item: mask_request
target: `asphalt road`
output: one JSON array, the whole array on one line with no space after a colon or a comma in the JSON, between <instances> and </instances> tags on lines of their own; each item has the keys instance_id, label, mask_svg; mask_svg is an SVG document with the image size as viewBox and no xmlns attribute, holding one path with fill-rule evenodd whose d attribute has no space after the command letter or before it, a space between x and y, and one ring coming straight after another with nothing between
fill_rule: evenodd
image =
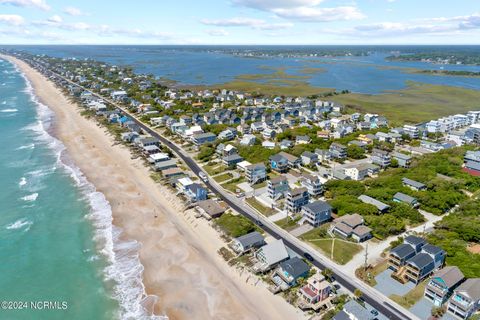
<instances>
[{"instance_id":1,"label":"asphalt road","mask_svg":"<svg viewBox=\"0 0 480 320\"><path fill-rule=\"evenodd\" d=\"M233 209L246 217L258 225L269 234L277 239L281 238L286 245L302 257L306 251L314 258L313 265L321 269L329 268L333 271L334 277L337 282L348 290L352 292L356 289L362 290L362 299L390 319L398 320L411 319L419 319L405 309L391 301L374 289L356 279L353 279L340 271L338 267L325 258L321 256L314 250L306 246L299 240L271 222L263 218L226 191L214 181L208 181L206 184L210 190L229 205ZM125 113L130 115L133 121L139 125L144 130L154 137L158 139L182 159L186 164L197 176L203 171L199 165L179 147L131 115L127 110L110 100L57 74L49 71L54 75L74 85L78 86L110 104Z\"/></svg>"}]
</instances>

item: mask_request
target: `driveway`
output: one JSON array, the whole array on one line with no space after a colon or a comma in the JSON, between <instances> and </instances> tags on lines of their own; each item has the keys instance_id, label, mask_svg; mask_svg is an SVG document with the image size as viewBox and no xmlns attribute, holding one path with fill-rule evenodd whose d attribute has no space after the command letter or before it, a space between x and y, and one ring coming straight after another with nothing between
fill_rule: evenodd
<instances>
[{"instance_id":1,"label":"driveway","mask_svg":"<svg viewBox=\"0 0 480 320\"><path fill-rule=\"evenodd\" d=\"M409 310L416 315L421 319L427 319L429 318L431 314L431 310L434 306L434 304L429 300L424 297L421 299L412 307ZM450 314L449 313L445 313L445 315L440 319L447 320L456 320L456 318Z\"/></svg>"},{"instance_id":2,"label":"driveway","mask_svg":"<svg viewBox=\"0 0 480 320\"><path fill-rule=\"evenodd\" d=\"M374 288L383 293L387 297L393 294L397 295L402 296L409 292L416 285L411 282L405 283L407 284L402 284L391 277L393 270L387 269L375 277L377 284Z\"/></svg>"}]
</instances>

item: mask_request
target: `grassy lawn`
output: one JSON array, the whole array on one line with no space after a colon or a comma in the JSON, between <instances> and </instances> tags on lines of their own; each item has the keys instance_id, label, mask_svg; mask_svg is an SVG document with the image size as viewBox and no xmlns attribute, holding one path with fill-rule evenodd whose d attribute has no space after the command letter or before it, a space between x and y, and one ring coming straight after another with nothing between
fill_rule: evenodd
<instances>
[{"instance_id":1,"label":"grassy lawn","mask_svg":"<svg viewBox=\"0 0 480 320\"><path fill-rule=\"evenodd\" d=\"M375 286L377 283L375 279L375 277L388 268L388 264L386 259L378 264L365 270L363 266L357 269L355 273L357 277L365 282L371 286Z\"/></svg>"},{"instance_id":2,"label":"grassy lawn","mask_svg":"<svg viewBox=\"0 0 480 320\"><path fill-rule=\"evenodd\" d=\"M246 199L246 202L251 206L261 213L266 216L268 216L272 215L276 213L276 210L273 209L265 206L253 197Z\"/></svg>"},{"instance_id":3,"label":"grassy lawn","mask_svg":"<svg viewBox=\"0 0 480 320\"><path fill-rule=\"evenodd\" d=\"M254 223L249 220L243 216L239 215L234 215L230 213L225 213L221 216L215 220L215 224L230 237L238 237L244 235L256 230Z\"/></svg>"},{"instance_id":4,"label":"grassy lawn","mask_svg":"<svg viewBox=\"0 0 480 320\"><path fill-rule=\"evenodd\" d=\"M286 217L286 218L276 221L275 224L288 231L295 229L298 226L297 223L300 219L302 217L298 217L292 220L290 217Z\"/></svg>"},{"instance_id":5,"label":"grassy lawn","mask_svg":"<svg viewBox=\"0 0 480 320\"><path fill-rule=\"evenodd\" d=\"M255 189L259 189L267 186L267 181L263 181L263 182L256 184L252 186Z\"/></svg>"},{"instance_id":6,"label":"grassy lawn","mask_svg":"<svg viewBox=\"0 0 480 320\"><path fill-rule=\"evenodd\" d=\"M227 169L224 165L220 164L216 164L210 165L206 164L208 165L204 165L203 168L209 175L214 175L218 174L227 170Z\"/></svg>"},{"instance_id":7,"label":"grassy lawn","mask_svg":"<svg viewBox=\"0 0 480 320\"><path fill-rule=\"evenodd\" d=\"M379 95L361 94L349 94L334 96L332 100L351 106L355 109L365 112L375 112L386 116L388 120L398 123L406 122L415 123L433 119L452 114L465 112L472 109L472 105L476 105L480 97L480 91L450 86L435 85L413 82L409 82L407 89L396 91L389 91L388 93Z\"/></svg>"},{"instance_id":8,"label":"grassy lawn","mask_svg":"<svg viewBox=\"0 0 480 320\"><path fill-rule=\"evenodd\" d=\"M236 193L236 190L239 189L237 185L246 181L247 180L243 177L241 177L237 179L234 179L226 183L221 184L222 187L227 190L233 193Z\"/></svg>"},{"instance_id":9,"label":"grassy lawn","mask_svg":"<svg viewBox=\"0 0 480 320\"><path fill-rule=\"evenodd\" d=\"M234 176L230 173L225 173L214 177L213 178L216 182L221 183L232 178Z\"/></svg>"},{"instance_id":10,"label":"grassy lawn","mask_svg":"<svg viewBox=\"0 0 480 320\"><path fill-rule=\"evenodd\" d=\"M326 233L327 228L328 230L328 225L324 225L314 229L304 234L299 238L310 243L321 250L324 254L330 258L332 255L332 240ZM337 238L334 245L333 260L338 263L343 265L350 261L354 255L361 251L362 248L359 244L342 240Z\"/></svg>"},{"instance_id":11,"label":"grassy lawn","mask_svg":"<svg viewBox=\"0 0 480 320\"><path fill-rule=\"evenodd\" d=\"M405 295L403 296L399 296L394 294L389 296L389 298L396 302L407 309L410 308L423 297L424 293L425 287L428 281L428 280L429 279L425 280L419 284Z\"/></svg>"}]
</instances>

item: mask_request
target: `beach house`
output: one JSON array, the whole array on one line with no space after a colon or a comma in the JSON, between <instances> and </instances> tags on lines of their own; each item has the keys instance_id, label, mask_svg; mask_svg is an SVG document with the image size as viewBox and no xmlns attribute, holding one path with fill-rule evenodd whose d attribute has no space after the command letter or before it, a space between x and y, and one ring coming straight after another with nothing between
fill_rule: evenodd
<instances>
[{"instance_id":1,"label":"beach house","mask_svg":"<svg viewBox=\"0 0 480 320\"><path fill-rule=\"evenodd\" d=\"M455 288L464 280L464 276L458 267L454 266L448 266L434 273L425 288L424 295L425 297L433 302L435 306L440 306L447 301L450 296Z\"/></svg>"},{"instance_id":2,"label":"beach house","mask_svg":"<svg viewBox=\"0 0 480 320\"><path fill-rule=\"evenodd\" d=\"M291 190L288 191L286 197L286 203L287 211L292 214L300 212L302 207L303 206L307 204L309 200L309 194L307 189L303 187L299 188L298 188Z\"/></svg>"},{"instance_id":3,"label":"beach house","mask_svg":"<svg viewBox=\"0 0 480 320\"><path fill-rule=\"evenodd\" d=\"M230 244L230 247L238 254L242 254L252 249L261 247L261 246L265 245L265 242L263 237L259 232L255 231L254 231L236 238L234 238Z\"/></svg>"},{"instance_id":4,"label":"beach house","mask_svg":"<svg viewBox=\"0 0 480 320\"><path fill-rule=\"evenodd\" d=\"M471 278L468 279L455 289L453 294L448 302L447 308L447 312L461 319L466 319L472 316L480 307L480 278Z\"/></svg>"},{"instance_id":5,"label":"beach house","mask_svg":"<svg viewBox=\"0 0 480 320\"><path fill-rule=\"evenodd\" d=\"M276 200L283 198L289 190L289 186L287 178L284 176L279 176L268 180L267 185L267 190L268 194L271 199Z\"/></svg>"},{"instance_id":6,"label":"beach house","mask_svg":"<svg viewBox=\"0 0 480 320\"><path fill-rule=\"evenodd\" d=\"M303 260L297 257L293 257L280 263L275 269L271 277L272 281L273 281L277 288L283 291L297 284L297 280L300 278L305 278L308 276L310 268Z\"/></svg>"},{"instance_id":7,"label":"beach house","mask_svg":"<svg viewBox=\"0 0 480 320\"><path fill-rule=\"evenodd\" d=\"M331 219L332 207L326 202L319 200L304 205L301 209L303 221L308 223L313 226L316 227L330 220Z\"/></svg>"},{"instance_id":8,"label":"beach house","mask_svg":"<svg viewBox=\"0 0 480 320\"><path fill-rule=\"evenodd\" d=\"M263 182L267 179L266 166L262 163L256 163L258 164L253 164L246 167L245 175L250 185L252 185Z\"/></svg>"},{"instance_id":9,"label":"beach house","mask_svg":"<svg viewBox=\"0 0 480 320\"><path fill-rule=\"evenodd\" d=\"M300 182L301 182L302 187L308 188L307 189L308 193L313 197L317 197L323 193L323 184L319 176L308 174L303 174L303 175Z\"/></svg>"},{"instance_id":10,"label":"beach house","mask_svg":"<svg viewBox=\"0 0 480 320\"><path fill-rule=\"evenodd\" d=\"M257 250L254 255L255 259L257 260L252 269L257 272L265 272L272 269L279 263L288 259L289 255L287 249L284 244L282 239L276 239Z\"/></svg>"},{"instance_id":11,"label":"beach house","mask_svg":"<svg viewBox=\"0 0 480 320\"><path fill-rule=\"evenodd\" d=\"M298 293L301 301L298 306L302 309L308 309L319 310L323 306L322 302L329 298L332 291L331 285L320 272L318 272L308 279L306 285L305 285L299 289Z\"/></svg>"},{"instance_id":12,"label":"beach house","mask_svg":"<svg viewBox=\"0 0 480 320\"><path fill-rule=\"evenodd\" d=\"M390 206L371 197L366 195L361 195L357 198L361 201L366 204L369 204L375 206L381 212L386 212L390 207Z\"/></svg>"},{"instance_id":13,"label":"beach house","mask_svg":"<svg viewBox=\"0 0 480 320\"><path fill-rule=\"evenodd\" d=\"M363 217L356 213L354 214L348 214L335 219L331 232L343 238L347 238L351 237L358 242L364 242L372 237L371 230L370 228L364 225L364 221Z\"/></svg>"}]
</instances>

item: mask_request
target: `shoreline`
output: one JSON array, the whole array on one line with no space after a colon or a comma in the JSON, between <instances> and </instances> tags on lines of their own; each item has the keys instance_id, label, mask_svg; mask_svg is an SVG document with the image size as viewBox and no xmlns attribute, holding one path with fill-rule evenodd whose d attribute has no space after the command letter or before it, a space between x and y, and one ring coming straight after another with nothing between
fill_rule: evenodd
<instances>
[{"instance_id":1,"label":"shoreline","mask_svg":"<svg viewBox=\"0 0 480 320\"><path fill-rule=\"evenodd\" d=\"M55 137L59 138L65 145L69 156L99 192L103 193L112 207L113 224L123 229L122 240L134 240L140 242L139 255L143 268L143 281L147 294L152 294L158 297L158 302L155 306L155 314L160 315L165 314L172 319L289 319L302 318L302 314L278 296L274 296L265 288L246 283L244 277L227 265L217 253L218 248L225 245L215 230L206 221L195 221L186 213L180 214L183 210L183 205L175 195L164 186L156 184L149 176L149 171L139 159L133 160L128 149L120 145L114 145L112 137L107 135L106 130L93 121L80 116L78 105L73 104L49 81L23 62L8 57L8 60L17 65L33 85L35 95L55 113Z\"/></svg>"}]
</instances>

